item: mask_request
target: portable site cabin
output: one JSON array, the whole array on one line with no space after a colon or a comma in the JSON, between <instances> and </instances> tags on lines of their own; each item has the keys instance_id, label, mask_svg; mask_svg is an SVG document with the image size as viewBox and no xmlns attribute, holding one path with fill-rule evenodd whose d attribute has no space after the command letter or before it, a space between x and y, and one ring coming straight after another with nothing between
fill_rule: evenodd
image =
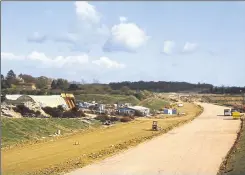
<instances>
[{"instance_id":1,"label":"portable site cabin","mask_svg":"<svg viewBox=\"0 0 245 175\"><path fill-rule=\"evenodd\" d=\"M172 112L173 115L176 115L177 113L177 109L173 109Z\"/></svg>"},{"instance_id":2,"label":"portable site cabin","mask_svg":"<svg viewBox=\"0 0 245 175\"><path fill-rule=\"evenodd\" d=\"M164 109L163 112L163 114L168 114L168 109Z\"/></svg>"},{"instance_id":3,"label":"portable site cabin","mask_svg":"<svg viewBox=\"0 0 245 175\"><path fill-rule=\"evenodd\" d=\"M178 114L177 113L177 109L164 109L163 112L163 114L174 115Z\"/></svg>"},{"instance_id":4,"label":"portable site cabin","mask_svg":"<svg viewBox=\"0 0 245 175\"><path fill-rule=\"evenodd\" d=\"M141 116L146 116L150 115L150 109L145 107L139 106L132 106L128 107L119 108L119 110L118 110L120 115L123 115L121 114L126 115L124 114L129 115L135 115L136 113L136 112Z\"/></svg>"}]
</instances>

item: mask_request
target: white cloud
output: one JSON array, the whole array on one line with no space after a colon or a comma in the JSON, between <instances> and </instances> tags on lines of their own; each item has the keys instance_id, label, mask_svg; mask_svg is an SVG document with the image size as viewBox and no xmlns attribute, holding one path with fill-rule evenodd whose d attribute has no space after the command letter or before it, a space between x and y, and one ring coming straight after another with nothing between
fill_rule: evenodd
<instances>
[{"instance_id":1,"label":"white cloud","mask_svg":"<svg viewBox=\"0 0 245 175\"><path fill-rule=\"evenodd\" d=\"M47 37L46 36L41 34L38 32L34 32L34 33L26 39L30 42L42 43L46 41L47 39Z\"/></svg>"},{"instance_id":2,"label":"white cloud","mask_svg":"<svg viewBox=\"0 0 245 175\"><path fill-rule=\"evenodd\" d=\"M64 67L66 66L79 65L83 65L89 62L89 56L85 54L74 56L57 56L53 58L46 56L44 53L40 52L34 51L29 54L25 56L21 56L15 55L12 53L1 52L1 58L7 60L11 60L15 61L20 60L34 61L38 61L39 62L38 66L53 68L51 67L58 68Z\"/></svg>"},{"instance_id":3,"label":"white cloud","mask_svg":"<svg viewBox=\"0 0 245 175\"><path fill-rule=\"evenodd\" d=\"M90 4L86 1L77 1L76 3L75 1L76 13L79 18L80 19L84 21L95 23L99 23L101 18L100 14L97 12L95 6L94 6Z\"/></svg>"},{"instance_id":4,"label":"white cloud","mask_svg":"<svg viewBox=\"0 0 245 175\"><path fill-rule=\"evenodd\" d=\"M162 52L169 55L173 54L174 50L176 45L174 41L164 41L164 44Z\"/></svg>"},{"instance_id":5,"label":"white cloud","mask_svg":"<svg viewBox=\"0 0 245 175\"><path fill-rule=\"evenodd\" d=\"M127 20L127 18L123 16L122 16L120 17L119 18L120 22L126 22Z\"/></svg>"},{"instance_id":6,"label":"white cloud","mask_svg":"<svg viewBox=\"0 0 245 175\"><path fill-rule=\"evenodd\" d=\"M183 49L183 52L189 52L187 53L192 52L196 50L198 45L195 43L186 42Z\"/></svg>"},{"instance_id":7,"label":"white cloud","mask_svg":"<svg viewBox=\"0 0 245 175\"><path fill-rule=\"evenodd\" d=\"M150 37L148 36L147 35L145 31L135 24L133 23L121 23L117 25L114 25L111 29L111 36L105 44L103 49L106 51L120 50L135 51L142 46L148 41Z\"/></svg>"},{"instance_id":8,"label":"white cloud","mask_svg":"<svg viewBox=\"0 0 245 175\"><path fill-rule=\"evenodd\" d=\"M116 61L111 60L107 57L102 57L98 60L96 60L92 61L92 63L102 67L109 68L124 68L125 66L124 64L116 62Z\"/></svg>"},{"instance_id":9,"label":"white cloud","mask_svg":"<svg viewBox=\"0 0 245 175\"><path fill-rule=\"evenodd\" d=\"M50 67L55 67L60 68L66 66L77 65L81 65L85 64L89 62L89 58L88 55L85 54L77 56L57 56L53 58L47 56L43 53L34 51L28 55L27 58L31 60L34 60L42 62L45 66Z\"/></svg>"},{"instance_id":10,"label":"white cloud","mask_svg":"<svg viewBox=\"0 0 245 175\"><path fill-rule=\"evenodd\" d=\"M19 56L12 53L6 52L1 52L1 59L6 60L20 60L24 59L24 57L19 55Z\"/></svg>"}]
</instances>

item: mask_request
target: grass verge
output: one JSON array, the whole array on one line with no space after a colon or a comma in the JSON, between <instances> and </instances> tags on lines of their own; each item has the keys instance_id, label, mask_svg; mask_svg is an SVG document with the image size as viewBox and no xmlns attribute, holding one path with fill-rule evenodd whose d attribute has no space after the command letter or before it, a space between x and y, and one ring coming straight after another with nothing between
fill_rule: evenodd
<instances>
[{"instance_id":1,"label":"grass verge","mask_svg":"<svg viewBox=\"0 0 245 175\"><path fill-rule=\"evenodd\" d=\"M245 124L244 119L241 119L241 123L239 132L237 134L237 138L221 165L218 173L216 174L219 175L244 175L245 173Z\"/></svg>"},{"instance_id":2,"label":"grass verge","mask_svg":"<svg viewBox=\"0 0 245 175\"><path fill-rule=\"evenodd\" d=\"M200 107L193 104L186 104L185 107L189 112L186 116L161 119L153 119L158 121L158 125L164 130L151 132L152 119L136 120L129 123L121 123L108 128L100 128L88 133L78 133L69 137L61 138L53 142L49 142L26 146L26 147L7 150L2 151L2 174L56 174L69 171L73 169L82 167L91 163L105 158L143 142L167 132L173 128L179 126L192 120L203 111ZM74 145L74 142L79 142L79 145Z\"/></svg>"}]
</instances>

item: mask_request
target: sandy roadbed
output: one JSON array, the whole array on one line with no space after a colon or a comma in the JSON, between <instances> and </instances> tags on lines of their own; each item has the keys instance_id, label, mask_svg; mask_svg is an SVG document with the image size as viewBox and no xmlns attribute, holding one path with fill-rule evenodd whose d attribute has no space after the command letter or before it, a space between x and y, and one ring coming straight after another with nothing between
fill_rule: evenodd
<instances>
[{"instance_id":1,"label":"sandy roadbed","mask_svg":"<svg viewBox=\"0 0 245 175\"><path fill-rule=\"evenodd\" d=\"M217 115L222 115L224 107L222 107L210 104L202 104L204 111L199 117L190 123L173 130L148 142L139 145L122 153L95 164L90 165L67 174L68 175L120 175L154 175L158 174L165 175L216 175L223 158L224 158L234 142L236 138L236 132L238 131L240 122L239 120L224 120L223 117Z\"/></svg>"}]
</instances>

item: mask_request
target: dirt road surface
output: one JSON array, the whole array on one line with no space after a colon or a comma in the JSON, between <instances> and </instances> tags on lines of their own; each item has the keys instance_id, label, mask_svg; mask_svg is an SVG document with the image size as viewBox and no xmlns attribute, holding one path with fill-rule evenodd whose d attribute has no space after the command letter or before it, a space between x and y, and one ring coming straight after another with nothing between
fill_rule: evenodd
<instances>
[{"instance_id":1,"label":"dirt road surface","mask_svg":"<svg viewBox=\"0 0 245 175\"><path fill-rule=\"evenodd\" d=\"M124 152L102 161L68 173L67 175L144 175L216 175L216 174L223 159L224 158L234 142L236 138L236 132L239 130L240 120L229 120L222 116L224 107L203 103L204 111L200 116L190 123L175 129L166 134L165 134L145 143L139 145Z\"/></svg>"}]
</instances>

